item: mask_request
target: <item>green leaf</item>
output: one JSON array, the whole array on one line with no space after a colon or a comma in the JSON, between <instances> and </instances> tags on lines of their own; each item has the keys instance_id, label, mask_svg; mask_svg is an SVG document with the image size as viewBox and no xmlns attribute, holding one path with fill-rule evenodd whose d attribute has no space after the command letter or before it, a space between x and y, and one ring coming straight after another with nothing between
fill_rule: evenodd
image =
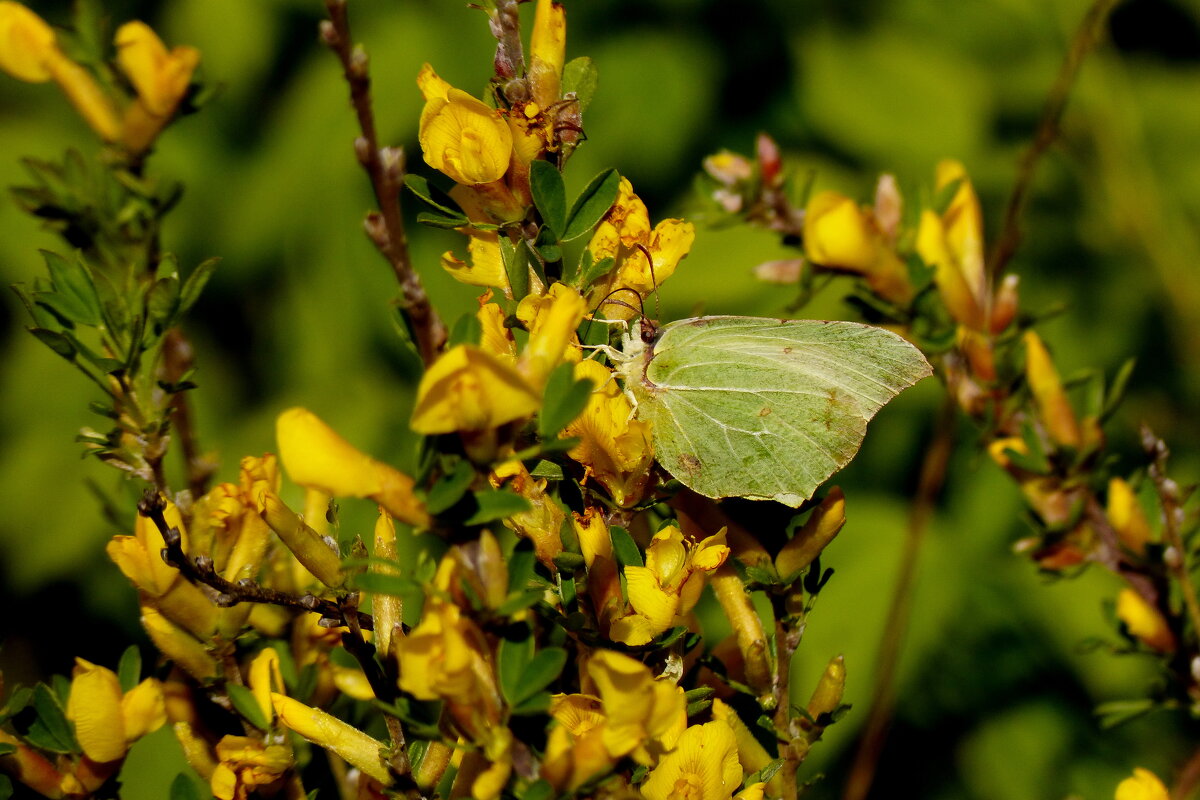
<instances>
[{"instance_id":1,"label":"green leaf","mask_svg":"<svg viewBox=\"0 0 1200 800\"><path fill-rule=\"evenodd\" d=\"M514 300L519 301L528 295L530 286L528 261L529 249L523 245L516 245L505 237L500 237L500 243L502 262L507 276Z\"/></svg>"},{"instance_id":2,"label":"green leaf","mask_svg":"<svg viewBox=\"0 0 1200 800\"><path fill-rule=\"evenodd\" d=\"M1101 421L1106 420L1118 408L1124 397L1129 381L1132 376L1136 363L1136 359L1129 359L1119 368L1108 389L1103 407L1100 416Z\"/></svg>"},{"instance_id":3,"label":"green leaf","mask_svg":"<svg viewBox=\"0 0 1200 800\"><path fill-rule=\"evenodd\" d=\"M6 775L0 773L0 800L7 800L13 796L13 786L10 778Z\"/></svg>"},{"instance_id":4,"label":"green leaf","mask_svg":"<svg viewBox=\"0 0 1200 800\"><path fill-rule=\"evenodd\" d=\"M551 700L551 695L545 691L534 695L511 709L512 714L516 716L528 716L544 714L549 711Z\"/></svg>"},{"instance_id":5,"label":"green leaf","mask_svg":"<svg viewBox=\"0 0 1200 800\"><path fill-rule=\"evenodd\" d=\"M557 463L543 459L538 461L530 473L532 477L548 479L554 481L563 480L564 474L562 467Z\"/></svg>"},{"instance_id":6,"label":"green leaf","mask_svg":"<svg viewBox=\"0 0 1200 800\"><path fill-rule=\"evenodd\" d=\"M559 677L567 661L567 652L563 648L549 647L538 651L525 666L514 698L518 706L546 688Z\"/></svg>"},{"instance_id":7,"label":"green leaf","mask_svg":"<svg viewBox=\"0 0 1200 800\"><path fill-rule=\"evenodd\" d=\"M74 321L88 325L98 325L101 320L99 298L88 271L83 264L81 253L74 262L47 250L41 250L42 254L53 282L60 308L67 312Z\"/></svg>"},{"instance_id":8,"label":"green leaf","mask_svg":"<svg viewBox=\"0 0 1200 800\"><path fill-rule=\"evenodd\" d=\"M188 774L184 773L180 773L173 780L170 787L169 800L202 800L201 794L197 787L194 779Z\"/></svg>"},{"instance_id":9,"label":"green leaf","mask_svg":"<svg viewBox=\"0 0 1200 800\"><path fill-rule=\"evenodd\" d=\"M129 692L139 683L142 669L142 661L139 648L135 645L130 645L123 653L120 659L117 672L120 684L123 692Z\"/></svg>"},{"instance_id":10,"label":"green leaf","mask_svg":"<svg viewBox=\"0 0 1200 800\"><path fill-rule=\"evenodd\" d=\"M544 779L540 779L529 785L522 794L518 795L521 800L554 800L555 796L554 790L550 783Z\"/></svg>"},{"instance_id":11,"label":"green leaf","mask_svg":"<svg viewBox=\"0 0 1200 800\"><path fill-rule=\"evenodd\" d=\"M613 525L609 528L614 553L619 563L625 566L644 566L643 558L640 550L629 533L625 528Z\"/></svg>"},{"instance_id":12,"label":"green leaf","mask_svg":"<svg viewBox=\"0 0 1200 800\"><path fill-rule=\"evenodd\" d=\"M404 184L417 198L430 207L439 211L447 217L466 217L465 213L451 197L436 187L431 185L426 178L420 175L410 173L405 175Z\"/></svg>"},{"instance_id":13,"label":"green leaf","mask_svg":"<svg viewBox=\"0 0 1200 800\"><path fill-rule=\"evenodd\" d=\"M538 434L544 441L554 439L558 433L582 413L595 387L589 379L574 380L574 365L568 362L559 365L551 372L546 385L543 405L538 416Z\"/></svg>"},{"instance_id":14,"label":"green leaf","mask_svg":"<svg viewBox=\"0 0 1200 800\"><path fill-rule=\"evenodd\" d=\"M572 59L563 67L562 86L564 94L574 92L578 100L580 113L584 112L590 104L596 91L598 80L598 71L590 58L585 56Z\"/></svg>"},{"instance_id":15,"label":"green leaf","mask_svg":"<svg viewBox=\"0 0 1200 800\"><path fill-rule=\"evenodd\" d=\"M509 706L514 706L529 696L523 692L523 682L525 671L534 658L536 643L531 630L527 625L522 625L515 634L522 638L503 638L497 648L497 668L501 692Z\"/></svg>"},{"instance_id":16,"label":"green leaf","mask_svg":"<svg viewBox=\"0 0 1200 800\"><path fill-rule=\"evenodd\" d=\"M1105 730L1109 729L1154 710L1156 706L1155 701L1149 698L1103 703L1095 708L1094 713L1100 720L1100 727Z\"/></svg>"},{"instance_id":17,"label":"green leaf","mask_svg":"<svg viewBox=\"0 0 1200 800\"><path fill-rule=\"evenodd\" d=\"M45 328L29 328L30 332L57 354L70 362L74 362L77 351L69 338L61 333Z\"/></svg>"},{"instance_id":18,"label":"green leaf","mask_svg":"<svg viewBox=\"0 0 1200 800\"><path fill-rule=\"evenodd\" d=\"M565 188L562 176L555 166L544 160L535 160L530 165L530 188L534 203L548 229L554 233L556 239L561 239L565 231L567 214Z\"/></svg>"},{"instance_id":19,"label":"green leaf","mask_svg":"<svg viewBox=\"0 0 1200 800\"><path fill-rule=\"evenodd\" d=\"M422 212L417 215L417 222L431 227L445 229L454 229L466 226L470 224L469 218L462 216L449 216L438 213Z\"/></svg>"},{"instance_id":20,"label":"green leaf","mask_svg":"<svg viewBox=\"0 0 1200 800\"><path fill-rule=\"evenodd\" d=\"M465 494L475 476L475 471L470 462L464 459L457 462L452 471L444 475L430 488L426 500L426 510L433 515L439 514L449 509L459 501Z\"/></svg>"},{"instance_id":21,"label":"green leaf","mask_svg":"<svg viewBox=\"0 0 1200 800\"><path fill-rule=\"evenodd\" d=\"M479 345L482 337L482 325L475 313L465 313L456 320L449 334L447 345L448 348L461 344Z\"/></svg>"},{"instance_id":22,"label":"green leaf","mask_svg":"<svg viewBox=\"0 0 1200 800\"><path fill-rule=\"evenodd\" d=\"M156 324L159 332L172 325L180 304L180 283L178 278L172 275L160 278L154 282L147 293L146 304L148 315Z\"/></svg>"},{"instance_id":23,"label":"green leaf","mask_svg":"<svg viewBox=\"0 0 1200 800\"><path fill-rule=\"evenodd\" d=\"M18 750L17 746L18 745L0 742L0 757L12 754Z\"/></svg>"},{"instance_id":24,"label":"green leaf","mask_svg":"<svg viewBox=\"0 0 1200 800\"><path fill-rule=\"evenodd\" d=\"M565 241L569 241L589 233L610 209L617 198L621 177L615 169L608 169L594 177L575 200L567 216L567 222L561 238Z\"/></svg>"},{"instance_id":25,"label":"green leaf","mask_svg":"<svg viewBox=\"0 0 1200 800\"><path fill-rule=\"evenodd\" d=\"M26 733L25 738L31 745L54 753L71 753L80 752L71 724L68 720L58 698L50 688L44 684L38 684L34 691L32 704L36 717Z\"/></svg>"},{"instance_id":26,"label":"green leaf","mask_svg":"<svg viewBox=\"0 0 1200 800\"><path fill-rule=\"evenodd\" d=\"M210 258L200 263L189 275L184 283L179 296L179 307L178 312L181 314L186 312L195 304L209 280L212 276L221 258Z\"/></svg>"},{"instance_id":27,"label":"green leaf","mask_svg":"<svg viewBox=\"0 0 1200 800\"><path fill-rule=\"evenodd\" d=\"M610 257L606 257L597 262L593 262L589 261L583 268L579 287L584 290L597 280L610 272L615 264L614 258Z\"/></svg>"},{"instance_id":28,"label":"green leaf","mask_svg":"<svg viewBox=\"0 0 1200 800\"><path fill-rule=\"evenodd\" d=\"M233 683L227 683L225 687L231 701L235 709L245 720L260 730L266 731L270 726L256 698L251 690L245 686Z\"/></svg>"},{"instance_id":29,"label":"green leaf","mask_svg":"<svg viewBox=\"0 0 1200 800\"><path fill-rule=\"evenodd\" d=\"M527 511L531 509L529 501L517 494L503 490L488 490L473 493L476 504L476 510L463 524L468 525L479 525L503 519Z\"/></svg>"}]
</instances>

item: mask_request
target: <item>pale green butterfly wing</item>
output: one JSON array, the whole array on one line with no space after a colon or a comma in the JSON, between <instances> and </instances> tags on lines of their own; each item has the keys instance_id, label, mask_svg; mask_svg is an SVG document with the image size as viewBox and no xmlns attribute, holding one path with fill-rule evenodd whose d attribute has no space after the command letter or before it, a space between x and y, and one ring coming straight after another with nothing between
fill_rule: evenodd
<instances>
[{"instance_id":1,"label":"pale green butterfly wing","mask_svg":"<svg viewBox=\"0 0 1200 800\"><path fill-rule=\"evenodd\" d=\"M637 402L637 416L652 425L657 460L668 472L695 491L711 498L736 497L771 499L795 507L811 496L818 486L849 461L859 449L869 420L889 399L932 372L921 352L901 337L883 329L854 323L716 316L682 320L662 327L653 345L629 354L635 356L620 368Z\"/></svg>"}]
</instances>

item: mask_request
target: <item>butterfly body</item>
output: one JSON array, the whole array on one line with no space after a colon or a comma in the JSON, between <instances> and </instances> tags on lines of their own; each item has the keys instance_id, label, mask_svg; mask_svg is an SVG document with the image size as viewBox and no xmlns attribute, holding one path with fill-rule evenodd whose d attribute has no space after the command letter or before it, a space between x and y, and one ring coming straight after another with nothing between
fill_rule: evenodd
<instances>
[{"instance_id":1,"label":"butterfly body","mask_svg":"<svg viewBox=\"0 0 1200 800\"><path fill-rule=\"evenodd\" d=\"M712 498L737 497L772 500L798 507L818 486L855 456L873 414L899 392L932 372L920 351L901 337L883 329L854 323L724 316L683 319L660 327L653 337L642 338L641 323L636 323L625 340L618 369L636 402L636 415L653 427L656 458L669 473L697 492Z\"/></svg>"}]
</instances>

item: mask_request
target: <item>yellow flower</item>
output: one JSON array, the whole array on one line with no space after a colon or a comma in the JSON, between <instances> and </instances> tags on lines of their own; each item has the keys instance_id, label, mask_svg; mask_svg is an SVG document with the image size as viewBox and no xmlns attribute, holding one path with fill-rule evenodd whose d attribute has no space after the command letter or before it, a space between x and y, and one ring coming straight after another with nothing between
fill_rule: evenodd
<instances>
[{"instance_id":1,"label":"yellow flower","mask_svg":"<svg viewBox=\"0 0 1200 800\"><path fill-rule=\"evenodd\" d=\"M354 727L319 709L310 707L283 695L274 693L270 696L276 712L283 724L309 741L333 752L367 775L385 785L389 785L391 781L389 770L381 755L385 745Z\"/></svg>"},{"instance_id":2,"label":"yellow flower","mask_svg":"<svg viewBox=\"0 0 1200 800\"><path fill-rule=\"evenodd\" d=\"M146 679L127 693L122 692L118 678L111 670L77 658L73 672L70 695L67 706L67 717L74 723L76 737L86 756L94 762L110 762L124 757L131 744L139 738L161 727L166 721L164 699L161 684L155 679Z\"/></svg>"},{"instance_id":3,"label":"yellow flower","mask_svg":"<svg viewBox=\"0 0 1200 800\"><path fill-rule=\"evenodd\" d=\"M280 456L289 475L294 482L307 488L314 488L337 497L368 497L384 507L395 518L412 525L425 526L431 521L421 501L413 493L414 482L412 478L356 449L313 413L297 406L278 415L276 425Z\"/></svg>"},{"instance_id":4,"label":"yellow flower","mask_svg":"<svg viewBox=\"0 0 1200 800\"><path fill-rule=\"evenodd\" d=\"M48 64L51 60L61 57L53 30L43 19L20 3L6 1L0 3L0 68L20 80L31 82L43 82L51 79L52 74Z\"/></svg>"},{"instance_id":5,"label":"yellow flower","mask_svg":"<svg viewBox=\"0 0 1200 800\"><path fill-rule=\"evenodd\" d=\"M657 533L647 549L645 567L626 566L625 573L631 613L615 621L610 628L610 638L632 646L645 644L675 624L680 617L690 612L698 601L705 584L706 575L720 567L729 555L724 530L696 544L685 543L679 528L668 526Z\"/></svg>"},{"instance_id":6,"label":"yellow flower","mask_svg":"<svg viewBox=\"0 0 1200 800\"><path fill-rule=\"evenodd\" d=\"M118 29L115 39L118 63L136 90L137 98L126 110L123 127L123 141L130 151L139 152L145 149L171 118L187 91L194 71L200 59L200 51L188 46L178 46L169 51L151 28L139 21L125 23Z\"/></svg>"},{"instance_id":7,"label":"yellow flower","mask_svg":"<svg viewBox=\"0 0 1200 800\"><path fill-rule=\"evenodd\" d=\"M106 551L122 572L142 593L144 602L151 602L165 616L199 636L208 636L216 626L218 611L208 598L199 588L182 577L177 569L166 564L161 557L164 541L156 526L147 518L139 515L135 522L134 536L115 536L106 547ZM189 553L187 533L178 509L169 502L163 514L168 525L180 529L184 553Z\"/></svg>"},{"instance_id":8,"label":"yellow flower","mask_svg":"<svg viewBox=\"0 0 1200 800\"><path fill-rule=\"evenodd\" d=\"M507 171L512 151L512 135L507 122L498 110L489 107L481 101L441 80L425 65L418 82L426 96L426 103L419 124L419 140L426 162L460 184L469 185L486 184L499 180Z\"/></svg>"},{"instance_id":9,"label":"yellow flower","mask_svg":"<svg viewBox=\"0 0 1200 800\"><path fill-rule=\"evenodd\" d=\"M538 0L535 15L530 47L530 65L528 75L534 101L545 109L560 98L560 78L565 59L565 42L566 32L565 13L560 3L549 0Z\"/></svg>"},{"instance_id":10,"label":"yellow flower","mask_svg":"<svg viewBox=\"0 0 1200 800\"><path fill-rule=\"evenodd\" d=\"M772 757L740 718L735 710L719 698L713 698L712 713L713 718L728 725L733 733L737 748L739 763L752 772L759 771L771 763ZM771 795L781 796L783 788L783 772L781 771L770 780ZM761 800L762 790L758 789L758 800ZM762 787L763 783L753 784ZM742 800L751 800L749 797Z\"/></svg>"},{"instance_id":11,"label":"yellow flower","mask_svg":"<svg viewBox=\"0 0 1200 800\"><path fill-rule=\"evenodd\" d=\"M590 379L596 386L583 412L563 430L562 437L579 437L580 443L567 452L571 458L584 465L587 475L599 481L618 505L624 507L634 504L641 499L649 477L649 468L653 459L652 440L649 427L645 422L634 419L630 402L614 378L612 371L594 360L582 360L575 366L575 379Z\"/></svg>"},{"instance_id":12,"label":"yellow flower","mask_svg":"<svg viewBox=\"0 0 1200 800\"><path fill-rule=\"evenodd\" d=\"M409 635L392 643L400 664L399 687L420 700L446 700L459 723L477 739L481 739L488 726L496 724L500 717L500 700L492 669L485 654L489 652L483 634L471 620L463 616L458 606L434 596L427 600L421 621Z\"/></svg>"},{"instance_id":13,"label":"yellow flower","mask_svg":"<svg viewBox=\"0 0 1200 800\"><path fill-rule=\"evenodd\" d=\"M516 315L528 328L530 336L516 367L533 386L544 386L550 372L565 359L579 361L579 347L576 331L586 312L586 303L577 291L561 283L554 283L546 294L539 296L530 294L518 304Z\"/></svg>"},{"instance_id":14,"label":"yellow flower","mask_svg":"<svg viewBox=\"0 0 1200 800\"><path fill-rule=\"evenodd\" d=\"M695 237L694 225L678 219L663 220L651 230L646 206L634 192L629 181L623 177L620 182L618 198L597 227L588 247L595 262L611 257L616 260L606 279L599 282L589 294L589 305L594 308L610 296L628 305L608 304L602 310L609 319L629 319L637 313L637 305L624 289L634 292L643 300L669 277L689 251Z\"/></svg>"},{"instance_id":15,"label":"yellow flower","mask_svg":"<svg viewBox=\"0 0 1200 800\"><path fill-rule=\"evenodd\" d=\"M517 356L517 348L511 329L505 326L505 314L499 304L491 302L482 302L476 316L482 327L481 348L486 352L509 364L515 365Z\"/></svg>"},{"instance_id":16,"label":"yellow flower","mask_svg":"<svg viewBox=\"0 0 1200 800\"><path fill-rule=\"evenodd\" d=\"M461 260L451 251L446 251L441 257L441 266L457 281L469 285L499 288L507 296L511 294L509 280L502 259L498 232L483 230L468 226L455 229L468 237L468 261ZM451 197L457 202L471 222L484 223L494 222L488 192L457 184L450 192Z\"/></svg>"},{"instance_id":17,"label":"yellow flower","mask_svg":"<svg viewBox=\"0 0 1200 800\"><path fill-rule=\"evenodd\" d=\"M984 266L982 226L982 216L978 200L962 164L953 160L943 160L936 168L936 189L940 191L956 181L960 182L954 196L945 212L939 216L936 212L927 209L922 212L917 235L917 251L924 261L936 270L935 280L947 308L955 319L972 330L981 331L987 327L985 315L988 291Z\"/></svg>"},{"instance_id":18,"label":"yellow flower","mask_svg":"<svg viewBox=\"0 0 1200 800\"><path fill-rule=\"evenodd\" d=\"M1168 790L1159 778L1153 773L1143 768L1134 768L1132 777L1124 779L1118 786L1115 792L1115 800L1168 800L1169 796Z\"/></svg>"},{"instance_id":19,"label":"yellow flower","mask_svg":"<svg viewBox=\"0 0 1200 800\"><path fill-rule=\"evenodd\" d=\"M1108 489L1107 515L1121 542L1137 555L1144 555L1147 542L1152 538L1150 525L1130 485L1120 477L1114 477L1109 480Z\"/></svg>"},{"instance_id":20,"label":"yellow flower","mask_svg":"<svg viewBox=\"0 0 1200 800\"><path fill-rule=\"evenodd\" d=\"M552 700L550 712L558 724L550 731L542 764L542 775L561 793L573 791L589 780L611 769L617 760L604 745L604 733L606 722L600 699L590 694L556 695Z\"/></svg>"},{"instance_id":21,"label":"yellow flower","mask_svg":"<svg viewBox=\"0 0 1200 800\"><path fill-rule=\"evenodd\" d=\"M554 558L562 552L561 527L566 515L557 502L545 492L547 481L534 479L521 461L511 460L497 467L490 477L491 482L496 488L506 483L509 489L529 501L531 509L504 519L504 524L521 536L533 541L537 558L549 568L553 569Z\"/></svg>"},{"instance_id":22,"label":"yellow flower","mask_svg":"<svg viewBox=\"0 0 1200 800\"><path fill-rule=\"evenodd\" d=\"M425 434L449 433L456 431L483 431L532 415L541 405L541 395L512 367L476 346L463 344L443 353L425 373L418 388L418 396L410 424L414 431Z\"/></svg>"},{"instance_id":23,"label":"yellow flower","mask_svg":"<svg viewBox=\"0 0 1200 800\"><path fill-rule=\"evenodd\" d=\"M211 776L210 784L214 797L220 800L244 800L257 795L256 790L261 787L266 788L280 780L294 764L292 753L283 745L266 745L258 740L242 736L226 735L216 744L216 754L219 761Z\"/></svg>"},{"instance_id":24,"label":"yellow flower","mask_svg":"<svg viewBox=\"0 0 1200 800\"><path fill-rule=\"evenodd\" d=\"M686 726L686 701L682 689L668 680L655 680L645 665L629 657L610 650L598 650L588 660L586 670L601 699L607 723L603 735L603 742L610 755L617 758L628 755L643 765L652 765L662 753L672 749Z\"/></svg>"},{"instance_id":25,"label":"yellow flower","mask_svg":"<svg viewBox=\"0 0 1200 800\"><path fill-rule=\"evenodd\" d=\"M1153 649L1163 652L1172 652L1176 646L1175 638L1160 611L1150 604L1132 588L1125 588L1118 595L1116 610L1117 617L1125 626L1129 633Z\"/></svg>"},{"instance_id":26,"label":"yellow flower","mask_svg":"<svg viewBox=\"0 0 1200 800\"><path fill-rule=\"evenodd\" d=\"M887 243L875 224L873 216L863 211L853 200L836 192L824 191L813 196L806 207L804 223L804 246L809 259L814 263L828 269L845 271L863 275L871 289L889 301L905 306L913 297L906 267Z\"/></svg>"},{"instance_id":27,"label":"yellow flower","mask_svg":"<svg viewBox=\"0 0 1200 800\"><path fill-rule=\"evenodd\" d=\"M161 653L202 683L217 675L217 664L203 643L187 631L176 625L159 612L153 605L143 604L141 608L141 622L151 640Z\"/></svg>"},{"instance_id":28,"label":"yellow flower","mask_svg":"<svg viewBox=\"0 0 1200 800\"><path fill-rule=\"evenodd\" d=\"M1026 353L1025 371L1030 390L1034 397L1041 420L1050 436L1056 443L1077 449L1083 442L1083 437L1076 417L1067 397L1052 359L1040 338L1033 330L1027 330L1023 337Z\"/></svg>"},{"instance_id":29,"label":"yellow flower","mask_svg":"<svg viewBox=\"0 0 1200 800\"><path fill-rule=\"evenodd\" d=\"M649 800L729 800L740 785L743 776L733 732L725 723L717 721L690 727L681 735L675 749L663 757L642 785L642 794Z\"/></svg>"},{"instance_id":30,"label":"yellow flower","mask_svg":"<svg viewBox=\"0 0 1200 800\"><path fill-rule=\"evenodd\" d=\"M837 487L833 487L809 519L781 549L774 561L778 574L785 578L806 567L815 559L832 540L846 523L844 493Z\"/></svg>"}]
</instances>

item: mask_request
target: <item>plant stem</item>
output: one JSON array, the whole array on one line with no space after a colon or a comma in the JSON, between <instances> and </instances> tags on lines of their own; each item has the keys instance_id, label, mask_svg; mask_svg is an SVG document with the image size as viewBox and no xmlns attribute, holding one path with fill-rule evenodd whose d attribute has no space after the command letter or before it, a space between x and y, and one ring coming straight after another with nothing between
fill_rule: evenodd
<instances>
[{"instance_id":1,"label":"plant stem","mask_svg":"<svg viewBox=\"0 0 1200 800\"><path fill-rule=\"evenodd\" d=\"M158 529L163 538L165 546L161 553L164 562L178 570L188 581L215 589L214 603L221 607L229 607L244 602L272 604L321 614L323 618L334 620L340 626L350 626L352 613L355 627L373 631L373 616L334 601L316 597L310 594L298 595L262 586L249 581L232 582L217 574L211 558L203 556L192 559L182 550L182 536L179 530L168 525L164 515L166 504L161 493L149 488L137 505L139 514L150 519Z\"/></svg>"},{"instance_id":2,"label":"plant stem","mask_svg":"<svg viewBox=\"0 0 1200 800\"><path fill-rule=\"evenodd\" d=\"M992 281L1003 272L1007 264L1017 250L1021 241L1020 220L1039 160L1059 136L1061 122L1070 93L1084 59L1099 41L1109 15L1119 0L1094 0L1073 36L1070 47L1045 103L1041 117L1033 139L1020 158L1017 177L1007 203L1001 231L987 260L987 275Z\"/></svg>"},{"instance_id":3,"label":"plant stem","mask_svg":"<svg viewBox=\"0 0 1200 800\"><path fill-rule=\"evenodd\" d=\"M372 107L367 57L362 48L353 46L348 21L346 0L324 0L329 16L320 27L322 39L340 59L362 135L355 140L355 154L371 180L379 211L368 214L364 224L368 236L391 265L403 295L403 308L422 359L427 366L436 358L446 339L446 330L440 318L431 305L422 283L411 262L400 204L400 192L405 171L404 154L401 148L380 148Z\"/></svg>"},{"instance_id":4,"label":"plant stem","mask_svg":"<svg viewBox=\"0 0 1200 800\"><path fill-rule=\"evenodd\" d=\"M895 683L901 651L910 615L918 560L921 548L939 491L943 485L953 447L956 418L956 405L949 396L939 411L933 439L926 450L919 476L917 489L910 512L902 558L887 620L882 635L870 711L846 785L842 800L864 800L869 792L886 739L895 703Z\"/></svg>"}]
</instances>

